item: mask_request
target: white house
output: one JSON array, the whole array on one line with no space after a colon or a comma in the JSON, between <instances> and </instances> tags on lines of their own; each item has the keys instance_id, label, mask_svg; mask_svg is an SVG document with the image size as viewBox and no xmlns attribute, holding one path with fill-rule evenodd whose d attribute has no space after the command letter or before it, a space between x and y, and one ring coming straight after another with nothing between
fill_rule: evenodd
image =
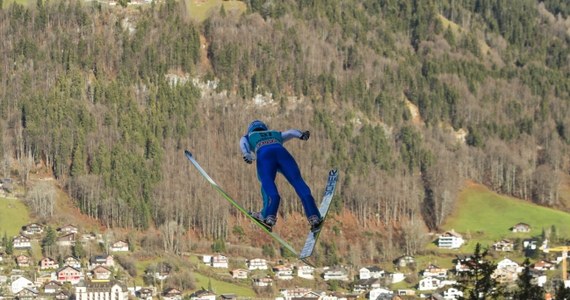
<instances>
[{"instance_id":1,"label":"white house","mask_svg":"<svg viewBox=\"0 0 570 300\"><path fill-rule=\"evenodd\" d=\"M248 269L251 270L257 270L255 269L262 270L266 270L269 268L265 259L257 258L256 258L248 261Z\"/></svg>"},{"instance_id":2,"label":"white house","mask_svg":"<svg viewBox=\"0 0 570 300\"><path fill-rule=\"evenodd\" d=\"M399 267L406 267L406 266L415 264L415 259L413 256L407 255L403 255L405 256L398 257L398 258L394 260L394 264Z\"/></svg>"},{"instance_id":3,"label":"white house","mask_svg":"<svg viewBox=\"0 0 570 300\"><path fill-rule=\"evenodd\" d=\"M215 293L203 289L203 290L196 291L196 292L190 295L190 300L216 300L216 294L213 294Z\"/></svg>"},{"instance_id":4,"label":"white house","mask_svg":"<svg viewBox=\"0 0 570 300\"><path fill-rule=\"evenodd\" d=\"M31 289L35 289L36 287L32 281L24 277L20 277L11 282L11 290L13 294L16 294L22 290L26 288Z\"/></svg>"},{"instance_id":5,"label":"white house","mask_svg":"<svg viewBox=\"0 0 570 300\"><path fill-rule=\"evenodd\" d=\"M72 256L67 256L64 260L64 265L70 266L77 269L81 268L81 262L76 258Z\"/></svg>"},{"instance_id":6,"label":"white house","mask_svg":"<svg viewBox=\"0 0 570 300\"><path fill-rule=\"evenodd\" d=\"M298 288L290 289L285 289L280 291L281 295L282 295L281 299L285 300L298 299L325 299L320 297L324 296L312 291L311 289L302 287L296 287Z\"/></svg>"},{"instance_id":7,"label":"white house","mask_svg":"<svg viewBox=\"0 0 570 300\"><path fill-rule=\"evenodd\" d=\"M405 274L397 272L398 273L390 273L389 276L391 284L401 282L405 279Z\"/></svg>"},{"instance_id":8,"label":"white house","mask_svg":"<svg viewBox=\"0 0 570 300\"><path fill-rule=\"evenodd\" d=\"M300 265L302 266L297 266L297 276L301 278L313 280L314 278L313 272L314 274L314 268L308 265Z\"/></svg>"},{"instance_id":9,"label":"white house","mask_svg":"<svg viewBox=\"0 0 570 300\"><path fill-rule=\"evenodd\" d=\"M527 239L523 240L523 248L529 250L536 250L538 247L538 241L534 239Z\"/></svg>"},{"instance_id":10,"label":"white house","mask_svg":"<svg viewBox=\"0 0 570 300\"><path fill-rule=\"evenodd\" d=\"M44 285L44 293L47 294L55 294L61 291L62 289L62 284L56 281L50 281Z\"/></svg>"},{"instance_id":11,"label":"white house","mask_svg":"<svg viewBox=\"0 0 570 300\"><path fill-rule=\"evenodd\" d=\"M336 280L347 281L349 280L348 276L348 272L346 269L339 267L335 267L331 268L329 267L325 267L323 276L325 281L332 280Z\"/></svg>"},{"instance_id":12,"label":"white house","mask_svg":"<svg viewBox=\"0 0 570 300\"><path fill-rule=\"evenodd\" d=\"M376 266L373 266L369 267L364 267L359 270L359 279L379 278L381 278L385 276L385 271L380 268Z\"/></svg>"},{"instance_id":13,"label":"white house","mask_svg":"<svg viewBox=\"0 0 570 300\"><path fill-rule=\"evenodd\" d=\"M29 235L39 234L43 233L43 226L37 223L32 223L27 225L26 225L23 230L23 233Z\"/></svg>"},{"instance_id":14,"label":"white house","mask_svg":"<svg viewBox=\"0 0 570 300\"><path fill-rule=\"evenodd\" d=\"M512 232L522 232L524 233L529 232L531 231L531 227L529 224L523 223L516 223L511 229Z\"/></svg>"},{"instance_id":15,"label":"white house","mask_svg":"<svg viewBox=\"0 0 570 300\"><path fill-rule=\"evenodd\" d=\"M127 252L129 251L129 247L128 243L122 240L119 240L111 245L110 247L110 251L115 252Z\"/></svg>"},{"instance_id":16,"label":"white house","mask_svg":"<svg viewBox=\"0 0 570 300\"><path fill-rule=\"evenodd\" d=\"M179 290L175 288L169 288L165 290L162 295L162 298L166 300L181 300L182 298L182 292Z\"/></svg>"},{"instance_id":17,"label":"white house","mask_svg":"<svg viewBox=\"0 0 570 300\"><path fill-rule=\"evenodd\" d=\"M257 278L253 279L253 285L259 287L265 287L272 286L274 280L269 277L264 277L262 278Z\"/></svg>"},{"instance_id":18,"label":"white house","mask_svg":"<svg viewBox=\"0 0 570 300\"><path fill-rule=\"evenodd\" d=\"M361 293L372 289L381 288L380 278L369 278L367 279L360 279L354 283L353 288L353 292Z\"/></svg>"},{"instance_id":19,"label":"white house","mask_svg":"<svg viewBox=\"0 0 570 300\"><path fill-rule=\"evenodd\" d=\"M458 297L463 297L463 292L458 289L454 287L451 287L444 291L443 292L443 296L445 300L454 300L460 298Z\"/></svg>"},{"instance_id":20,"label":"white house","mask_svg":"<svg viewBox=\"0 0 570 300\"><path fill-rule=\"evenodd\" d=\"M520 268L519 264L507 258L505 258L497 263L497 269L510 269L516 271L518 270L518 272Z\"/></svg>"},{"instance_id":21,"label":"white house","mask_svg":"<svg viewBox=\"0 0 570 300\"><path fill-rule=\"evenodd\" d=\"M293 279L293 268L289 266L282 265L278 265L278 266L273 267L273 271L275 275L276 278L283 280L289 280Z\"/></svg>"},{"instance_id":22,"label":"white house","mask_svg":"<svg viewBox=\"0 0 570 300\"><path fill-rule=\"evenodd\" d=\"M232 278L237 279L247 279L248 277L248 270L242 269L235 269L231 271L232 277Z\"/></svg>"},{"instance_id":23,"label":"white house","mask_svg":"<svg viewBox=\"0 0 570 300\"><path fill-rule=\"evenodd\" d=\"M518 273L520 273L523 268L519 266L519 264L507 258L505 258L497 263L497 266L492 276L498 281L502 283L507 282L514 282L518 277Z\"/></svg>"},{"instance_id":24,"label":"white house","mask_svg":"<svg viewBox=\"0 0 570 300\"><path fill-rule=\"evenodd\" d=\"M75 292L76 300L104 299L109 300L128 300L128 291L126 287L119 284L115 282L108 281L102 282L95 281L91 282L83 282L83 281L75 286Z\"/></svg>"},{"instance_id":25,"label":"white house","mask_svg":"<svg viewBox=\"0 0 570 300\"><path fill-rule=\"evenodd\" d=\"M444 233L439 236L438 241L438 247L443 248L453 249L457 249L461 247L461 246L464 242L464 240L461 235L456 232L453 230Z\"/></svg>"},{"instance_id":26,"label":"white house","mask_svg":"<svg viewBox=\"0 0 570 300\"><path fill-rule=\"evenodd\" d=\"M23 235L19 235L13 238L13 247L16 249L27 249L31 248L31 239Z\"/></svg>"},{"instance_id":27,"label":"white house","mask_svg":"<svg viewBox=\"0 0 570 300\"><path fill-rule=\"evenodd\" d=\"M24 288L19 291L19 292L14 294L16 300L17 299L36 299L39 293L37 289L36 288L24 287Z\"/></svg>"},{"instance_id":28,"label":"white house","mask_svg":"<svg viewBox=\"0 0 570 300\"><path fill-rule=\"evenodd\" d=\"M437 278L433 277L425 277L419 281L418 288L421 291L434 290L440 287L441 285L441 280Z\"/></svg>"},{"instance_id":29,"label":"white house","mask_svg":"<svg viewBox=\"0 0 570 300\"><path fill-rule=\"evenodd\" d=\"M369 300L375 300L379 298L380 297L391 297L393 296L393 292L389 290L382 288L375 288L369 291Z\"/></svg>"},{"instance_id":30,"label":"white house","mask_svg":"<svg viewBox=\"0 0 570 300\"><path fill-rule=\"evenodd\" d=\"M76 226L69 224L63 226L57 229L60 234L67 234L72 233L76 234L78 233L78 229Z\"/></svg>"},{"instance_id":31,"label":"white house","mask_svg":"<svg viewBox=\"0 0 570 300\"><path fill-rule=\"evenodd\" d=\"M442 279L448 278L447 277L448 270L444 268L441 268L432 264L431 264L425 269L424 269L422 273L423 277L436 277Z\"/></svg>"},{"instance_id":32,"label":"white house","mask_svg":"<svg viewBox=\"0 0 570 300\"><path fill-rule=\"evenodd\" d=\"M214 257L213 255L211 262L211 266L215 268L228 268L228 259L226 256L222 255L215 255Z\"/></svg>"}]
</instances>

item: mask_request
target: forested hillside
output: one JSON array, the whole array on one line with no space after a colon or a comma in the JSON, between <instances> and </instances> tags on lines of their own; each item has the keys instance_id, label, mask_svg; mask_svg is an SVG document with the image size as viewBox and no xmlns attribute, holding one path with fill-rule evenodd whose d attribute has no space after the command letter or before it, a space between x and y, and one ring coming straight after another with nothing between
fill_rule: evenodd
<instances>
[{"instance_id":1,"label":"forested hillside","mask_svg":"<svg viewBox=\"0 0 570 300\"><path fill-rule=\"evenodd\" d=\"M133 8L78 1L37 1L27 6L4 3L0 15L0 154L3 176L16 173L24 183L30 172L48 169L75 200L81 211L108 226L144 229L154 226L171 235L190 229L207 238L228 238L238 231L227 222L233 212L189 166L181 152L187 147L229 194L236 196L246 207L259 208L261 202L254 167L243 163L237 142L251 120L262 119L275 129L302 128L313 132L309 142L288 142L316 196L321 194L328 168L337 167L342 171L335 213L354 217L358 225L379 238L362 247L381 248L383 255L396 251L416 252L426 231L438 229L452 209L466 178L483 184L498 192L548 206L569 210L560 199L559 185L570 169L570 5L565 0L448 0L444 1L348 0L248 1L245 14L221 8L203 23L195 23L185 2L169 1ZM283 221L302 210L293 192L281 179ZM49 218L45 209L35 209L37 215Z\"/></svg>"}]
</instances>

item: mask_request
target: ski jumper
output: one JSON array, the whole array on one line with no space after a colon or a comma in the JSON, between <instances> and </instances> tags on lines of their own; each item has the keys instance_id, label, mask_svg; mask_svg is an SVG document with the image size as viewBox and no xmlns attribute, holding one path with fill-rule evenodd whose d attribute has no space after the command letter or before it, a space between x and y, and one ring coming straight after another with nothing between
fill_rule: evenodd
<instances>
[{"instance_id":1,"label":"ski jumper","mask_svg":"<svg viewBox=\"0 0 570 300\"><path fill-rule=\"evenodd\" d=\"M261 183L261 192L264 201L261 213L263 218L276 220L277 213L281 199L275 181L276 175L278 171L282 173L289 183L293 186L303 205L306 217L309 221L317 219L321 217L310 189L302 177L298 166L294 158L283 145L284 142L293 138L300 138L302 134L299 130L289 130L282 132L274 130L266 130L262 131L253 131L243 136L240 140L240 147L244 155L255 151L257 158L256 166L259 179Z\"/></svg>"}]
</instances>

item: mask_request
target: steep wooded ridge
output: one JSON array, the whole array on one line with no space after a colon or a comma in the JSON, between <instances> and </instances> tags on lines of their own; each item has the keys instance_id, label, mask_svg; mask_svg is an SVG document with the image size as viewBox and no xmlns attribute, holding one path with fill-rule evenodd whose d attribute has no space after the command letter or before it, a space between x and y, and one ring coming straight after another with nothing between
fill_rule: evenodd
<instances>
[{"instance_id":1,"label":"steep wooded ridge","mask_svg":"<svg viewBox=\"0 0 570 300\"><path fill-rule=\"evenodd\" d=\"M183 149L189 148L212 177L247 207L258 208L261 202L254 167L243 164L237 143L250 120L260 118L276 129L298 128L312 130L309 142L292 141L288 143L317 198L321 194L328 169L338 167L342 173L335 213L353 216L358 224L384 237L370 247L415 252L426 229L436 230L450 212L465 178L487 185L495 191L544 205L563 208L558 192L561 176L570 172L570 5L565 0L483 0L405 1L387 0L247 1L248 12L241 14L221 9L202 24L194 24L184 3L171 1L135 9L72 1L38 1L30 7L6 3L0 13L0 139L3 176L8 176L12 166L18 166L17 174L25 181L30 172L47 168L75 200L81 211L108 226L143 229L154 226L170 234L191 229L206 237L225 238L240 231L227 223L231 210L184 160ZM282 184L284 219L301 211L301 205L289 187ZM42 208L35 213L49 218Z\"/></svg>"}]
</instances>

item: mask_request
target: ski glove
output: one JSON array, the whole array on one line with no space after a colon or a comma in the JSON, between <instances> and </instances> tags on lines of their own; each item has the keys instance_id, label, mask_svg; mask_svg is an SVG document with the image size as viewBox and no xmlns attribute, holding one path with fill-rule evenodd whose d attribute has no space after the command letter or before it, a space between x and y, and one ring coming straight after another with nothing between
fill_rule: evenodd
<instances>
[{"instance_id":1,"label":"ski glove","mask_svg":"<svg viewBox=\"0 0 570 300\"><path fill-rule=\"evenodd\" d=\"M307 131L302 132L302 134L300 138L300 139L305 141L309 139L310 135L310 131L307 130Z\"/></svg>"},{"instance_id":2,"label":"ski glove","mask_svg":"<svg viewBox=\"0 0 570 300\"><path fill-rule=\"evenodd\" d=\"M251 164L252 164L253 160L253 158L251 154L249 153L243 155L243 159L246 163Z\"/></svg>"}]
</instances>

